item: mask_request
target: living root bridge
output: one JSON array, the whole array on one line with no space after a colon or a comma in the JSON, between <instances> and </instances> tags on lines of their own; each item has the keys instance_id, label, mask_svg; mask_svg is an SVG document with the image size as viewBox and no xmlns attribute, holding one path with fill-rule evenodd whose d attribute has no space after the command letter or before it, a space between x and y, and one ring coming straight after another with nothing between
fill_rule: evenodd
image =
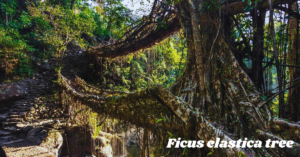
<instances>
[{"instance_id":1,"label":"living root bridge","mask_svg":"<svg viewBox=\"0 0 300 157\"><path fill-rule=\"evenodd\" d=\"M197 109L192 107L159 85L156 85L144 91L129 93L119 91L115 92L114 91L102 90L86 84L84 81L77 77L77 79L72 81L67 79L61 75L60 76L62 81L61 85L65 88L65 93L77 100L88 106L95 112L108 115L109 117L118 119L125 122L129 122L139 127L146 128L155 132L155 130L165 130L173 132L181 131L190 127L189 120L192 116L197 117L197 136L201 139L207 142L210 140L214 140L218 137L229 142L231 140L237 140L237 138L220 127L214 123L208 121L203 115L204 114L198 112ZM254 150L249 149L248 151L238 148L228 148L220 150L228 156L239 156L242 154L249 156L249 154L256 154ZM271 139L276 140L282 140L282 138L271 133L267 133L261 129L257 129L256 132L258 139L263 140ZM277 119L272 123L279 125L283 128L289 128L295 131L298 130L300 126L296 124L285 122L282 120ZM285 148L282 150L286 154L292 156L297 156L300 152L300 145L296 142L293 149ZM155 123L161 119L165 119L165 121Z\"/></svg>"}]
</instances>

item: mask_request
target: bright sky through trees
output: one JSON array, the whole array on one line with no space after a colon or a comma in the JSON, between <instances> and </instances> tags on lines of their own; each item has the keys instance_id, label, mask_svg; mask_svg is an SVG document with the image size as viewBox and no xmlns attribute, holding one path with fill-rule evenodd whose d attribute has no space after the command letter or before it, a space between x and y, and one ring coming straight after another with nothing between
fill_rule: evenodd
<instances>
[{"instance_id":1,"label":"bright sky through trees","mask_svg":"<svg viewBox=\"0 0 300 157\"><path fill-rule=\"evenodd\" d=\"M133 15L139 17L143 16L144 15L148 15L150 13L153 2L153 0L123 0L122 2L124 6L128 8L133 11ZM97 4L92 0L87 0L88 3L92 5L90 6L94 6Z\"/></svg>"},{"instance_id":2,"label":"bright sky through trees","mask_svg":"<svg viewBox=\"0 0 300 157\"><path fill-rule=\"evenodd\" d=\"M133 14L139 16L144 15L148 15L150 13L152 4L153 2L153 0L123 0L123 2L122 3L127 7L133 11Z\"/></svg>"}]
</instances>

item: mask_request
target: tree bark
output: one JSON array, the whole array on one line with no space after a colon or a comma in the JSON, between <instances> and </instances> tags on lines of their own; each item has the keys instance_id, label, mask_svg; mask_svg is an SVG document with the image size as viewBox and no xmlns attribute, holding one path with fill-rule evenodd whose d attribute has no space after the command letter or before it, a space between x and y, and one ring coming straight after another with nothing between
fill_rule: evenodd
<instances>
[{"instance_id":1,"label":"tree bark","mask_svg":"<svg viewBox=\"0 0 300 157\"><path fill-rule=\"evenodd\" d=\"M265 11L259 10L254 9L252 12L253 26L253 50L251 54L252 59L252 63L251 74L250 76L256 87L260 92L263 92L264 89L263 84L263 68L264 50L263 52L264 44L264 29L265 15Z\"/></svg>"},{"instance_id":2,"label":"tree bark","mask_svg":"<svg viewBox=\"0 0 300 157\"><path fill-rule=\"evenodd\" d=\"M73 10L73 5L74 7L75 0L72 0L71 3L70 9Z\"/></svg>"},{"instance_id":3,"label":"tree bark","mask_svg":"<svg viewBox=\"0 0 300 157\"><path fill-rule=\"evenodd\" d=\"M298 51L299 47L299 36L298 38L299 31L299 25L297 17L292 16L289 22L289 34L290 36L289 47L288 64L293 65L299 65L299 58L300 56ZM299 111L299 101L300 87L296 85L296 87L289 90L287 104L287 113L293 114L292 115L291 120L295 121L296 122L300 120L299 117L300 112ZM290 75L290 79L291 81L296 79L300 77L300 72L298 68L293 67L289 67ZM297 3L292 3L294 4L290 5L289 6L293 12L294 11L298 10L298 6ZM298 82L291 82L291 86L292 85Z\"/></svg>"},{"instance_id":4,"label":"tree bark","mask_svg":"<svg viewBox=\"0 0 300 157\"><path fill-rule=\"evenodd\" d=\"M271 36L273 40L273 47L274 55L276 63L277 76L277 80L279 88L278 87L279 91L282 91L283 86L282 85L283 81L282 79L280 63L279 58L279 53L277 48L276 37L274 27L273 12L273 5L271 1L272 0L269 0L270 10L270 19L269 24L270 26ZM284 93L280 93L279 98L279 115L277 115L281 118L285 118L285 112L284 97Z\"/></svg>"}]
</instances>

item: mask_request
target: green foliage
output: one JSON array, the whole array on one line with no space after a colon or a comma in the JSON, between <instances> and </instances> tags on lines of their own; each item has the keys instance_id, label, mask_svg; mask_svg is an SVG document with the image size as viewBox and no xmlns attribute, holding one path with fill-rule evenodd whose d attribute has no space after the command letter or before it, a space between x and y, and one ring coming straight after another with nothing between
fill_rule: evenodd
<instances>
[{"instance_id":1,"label":"green foliage","mask_svg":"<svg viewBox=\"0 0 300 157\"><path fill-rule=\"evenodd\" d=\"M131 10L127 9L129 8L124 7L120 0L116 0L112 1L102 1L98 2L98 6L95 7L96 13L95 11L94 18L95 22L97 26L93 32L98 41L102 42L108 39L112 36L116 39L117 38L122 37L120 36L124 33L124 29L128 24L133 22L134 20L133 21Z\"/></svg>"},{"instance_id":2,"label":"green foliage","mask_svg":"<svg viewBox=\"0 0 300 157\"><path fill-rule=\"evenodd\" d=\"M103 1L99 2L100 5L95 8L90 7L83 0L75 0L75 1L72 11L70 8L71 4L71 0L52 0L46 1L26 2L24 6L19 6L22 2L15 0L0 0L0 46L1 68L5 67L5 73L8 75L15 74L13 75L27 76L32 74L35 70L32 65L32 60L34 56L40 61L54 57L61 57L67 48L68 44L73 43L83 48L89 45L107 41L112 36L118 37L123 33L117 34L122 29L129 23L133 21L130 10L123 6L120 0L114 1Z\"/></svg>"},{"instance_id":3,"label":"green foliage","mask_svg":"<svg viewBox=\"0 0 300 157\"><path fill-rule=\"evenodd\" d=\"M98 125L98 115L95 113L90 113L89 120L89 124L93 130L91 131L94 133L93 136L94 139L97 137L102 128L102 125Z\"/></svg>"},{"instance_id":4,"label":"green foliage","mask_svg":"<svg viewBox=\"0 0 300 157\"><path fill-rule=\"evenodd\" d=\"M36 32L34 32L37 36L37 40L41 41L47 45L51 45L52 50L56 52L57 57L66 50L67 45L73 41L76 41L78 45L82 47L86 47L87 43L82 36L83 33L89 36L93 36L92 32L95 28L95 23L93 17L93 11L85 7L81 8L81 12L69 10L61 6L49 6L44 3L39 3L28 8L33 20L37 26Z\"/></svg>"},{"instance_id":5,"label":"green foliage","mask_svg":"<svg viewBox=\"0 0 300 157\"><path fill-rule=\"evenodd\" d=\"M0 9L1 7L0 16L0 56L1 60L0 63L4 68L6 75L15 74L19 74L23 76L31 75L33 72L30 60L31 59L24 51L30 52L34 50L34 48L26 43L26 39L24 37L20 32L23 29L27 28L32 25L28 16L28 13L22 10L17 10L18 4L14 1L4 0L0 2Z\"/></svg>"},{"instance_id":6,"label":"green foliage","mask_svg":"<svg viewBox=\"0 0 300 157\"><path fill-rule=\"evenodd\" d=\"M125 67L123 64L119 64L111 63L111 69L107 69L104 73L104 75L114 73L123 80L121 81L126 85L113 86L112 88L115 90L140 90L144 88L147 88L153 84L161 84L165 87L169 87L172 83L176 81L177 77L183 74L184 66L185 66L187 50L184 46L185 41L181 38L178 38L180 34L171 38L167 39L161 43L137 55L132 54L126 57L125 62ZM106 84L107 80L103 83Z\"/></svg>"}]
</instances>

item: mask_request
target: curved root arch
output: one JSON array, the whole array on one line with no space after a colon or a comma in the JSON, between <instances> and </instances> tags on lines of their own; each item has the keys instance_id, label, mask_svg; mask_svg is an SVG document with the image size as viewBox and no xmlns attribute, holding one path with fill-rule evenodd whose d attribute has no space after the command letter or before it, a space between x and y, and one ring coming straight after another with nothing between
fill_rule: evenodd
<instances>
[{"instance_id":1,"label":"curved root arch","mask_svg":"<svg viewBox=\"0 0 300 157\"><path fill-rule=\"evenodd\" d=\"M89 47L87 52L94 56L108 58L112 58L125 56L131 53L137 52L139 50L148 48L162 41L166 38L170 36L180 30L181 26L175 13L174 6L167 1L163 0L162 1L156 0L151 12L150 16L145 16L140 20L139 20L132 25L128 26L123 36L116 41L112 40L105 44L100 44L96 47Z\"/></svg>"},{"instance_id":2,"label":"curved root arch","mask_svg":"<svg viewBox=\"0 0 300 157\"><path fill-rule=\"evenodd\" d=\"M109 117L118 119L125 122L129 122L139 127L146 128L153 131L158 130L163 130L172 132L181 131L187 129L193 125L189 123L191 117L196 117L197 125L197 134L198 138L206 141L215 140L218 136L222 140L236 140L240 137L233 132L230 133L222 124L212 121L212 118L206 117L204 112L199 112L199 108L194 108L169 92L158 85L144 91L133 93L123 93L119 92L105 97L101 92L101 89L95 88L95 87L87 89L87 85L83 80L79 81L74 81L68 80L61 75L60 76L62 80L62 85L67 93L75 99L90 107L95 112L101 114L107 114ZM281 137L271 133L271 131L259 125L256 121L251 121L257 139L261 140L272 139L282 139ZM248 151L238 148L229 148L222 150L218 150L230 156L236 156L242 153L246 155L253 154L266 154L269 150L262 148L261 152L256 150L256 151L249 149ZM286 122L283 120L274 120L273 123L279 126L277 129L284 128L289 128L294 131L299 130L300 125ZM293 155L298 152L296 148L300 148L298 143L294 144L295 151L289 151L289 149L279 150L271 150L276 151L281 154L286 154ZM258 111L253 109L252 106L243 105L249 107L243 110L247 113L255 115ZM159 120L164 119L163 122Z\"/></svg>"}]
</instances>

